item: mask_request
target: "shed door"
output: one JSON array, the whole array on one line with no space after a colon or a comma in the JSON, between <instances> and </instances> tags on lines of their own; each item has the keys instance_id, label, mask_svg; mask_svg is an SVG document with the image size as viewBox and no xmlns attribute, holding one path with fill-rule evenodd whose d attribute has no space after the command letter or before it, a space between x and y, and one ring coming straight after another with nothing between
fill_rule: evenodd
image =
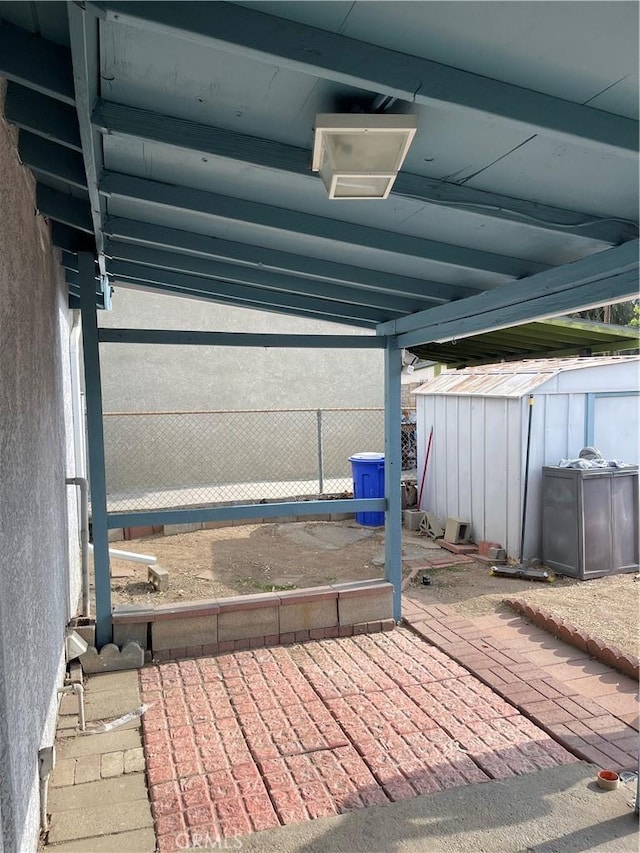
<instances>
[{"instance_id":1,"label":"shed door","mask_svg":"<svg viewBox=\"0 0 640 853\"><path fill-rule=\"evenodd\" d=\"M595 446L605 458L638 464L640 460L640 430L638 409L640 398L636 392L611 392L587 394L587 420L585 433L586 445Z\"/></svg>"}]
</instances>

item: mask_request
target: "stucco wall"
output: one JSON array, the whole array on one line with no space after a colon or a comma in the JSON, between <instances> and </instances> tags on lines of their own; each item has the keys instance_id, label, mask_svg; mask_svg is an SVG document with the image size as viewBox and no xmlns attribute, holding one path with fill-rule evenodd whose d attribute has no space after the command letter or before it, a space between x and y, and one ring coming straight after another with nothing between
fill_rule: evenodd
<instances>
[{"instance_id":1,"label":"stucco wall","mask_svg":"<svg viewBox=\"0 0 640 853\"><path fill-rule=\"evenodd\" d=\"M383 356L380 350L336 350L158 346L104 344L101 348L104 410L111 411L292 408L383 405ZM116 285L111 312L100 313L100 325L111 327L156 328L232 332L311 334L369 334L358 328L154 293L126 289Z\"/></svg>"},{"instance_id":2,"label":"stucco wall","mask_svg":"<svg viewBox=\"0 0 640 853\"><path fill-rule=\"evenodd\" d=\"M74 609L79 589L75 495L65 486L71 430L66 428L70 413L68 339L69 314L60 270L51 253L47 223L35 213L33 177L20 165L16 151L16 131L7 125L0 111L0 473L0 766L0 812L4 853L35 850L39 823L37 750L52 743L55 725L56 689L62 680L64 626ZM0 81L0 107L4 99L4 81Z\"/></svg>"},{"instance_id":3,"label":"stucco wall","mask_svg":"<svg viewBox=\"0 0 640 853\"><path fill-rule=\"evenodd\" d=\"M107 483L109 495L208 484L313 479L317 474L317 430L315 410L340 407L383 407L383 358L381 350L282 349L104 344L100 347L105 412L308 409L313 411L292 415L195 416L188 418L107 418L105 424ZM359 335L363 330L347 326L122 288L116 285L112 311L101 313L100 322L103 326L267 333ZM325 477L350 477L348 457L353 452L383 450L382 413L331 413L325 417L323 433Z\"/></svg>"}]
</instances>

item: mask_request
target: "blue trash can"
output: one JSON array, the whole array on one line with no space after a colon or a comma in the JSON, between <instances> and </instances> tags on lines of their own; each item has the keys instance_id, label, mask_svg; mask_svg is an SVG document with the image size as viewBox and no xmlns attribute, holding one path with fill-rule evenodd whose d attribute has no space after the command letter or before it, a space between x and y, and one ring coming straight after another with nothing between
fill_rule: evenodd
<instances>
[{"instance_id":1,"label":"blue trash can","mask_svg":"<svg viewBox=\"0 0 640 853\"><path fill-rule=\"evenodd\" d=\"M355 499L366 498L384 498L385 494L385 458L383 453L364 452L348 457L351 464ZM362 525L375 527L384 525L385 512L369 511L356 513L356 522Z\"/></svg>"}]
</instances>

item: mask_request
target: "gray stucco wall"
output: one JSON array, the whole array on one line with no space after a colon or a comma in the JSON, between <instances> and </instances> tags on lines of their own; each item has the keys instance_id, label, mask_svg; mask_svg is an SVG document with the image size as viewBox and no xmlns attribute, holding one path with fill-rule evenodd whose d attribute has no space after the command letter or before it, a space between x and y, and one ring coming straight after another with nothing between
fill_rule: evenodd
<instances>
[{"instance_id":1,"label":"gray stucco wall","mask_svg":"<svg viewBox=\"0 0 640 853\"><path fill-rule=\"evenodd\" d=\"M104 410L110 411L295 408L383 406L383 355L379 350L247 349L217 347L147 346L104 343L101 348ZM154 293L126 289L116 285L111 312L101 312L99 320L101 326L236 332L309 334L369 334L358 328Z\"/></svg>"},{"instance_id":2,"label":"gray stucco wall","mask_svg":"<svg viewBox=\"0 0 640 853\"><path fill-rule=\"evenodd\" d=\"M75 495L65 485L71 443L68 341L69 315L62 278L51 251L47 224L35 211L33 176L20 165L16 150L16 132L7 125L0 111L0 507L0 781L1 849L8 853L36 850L39 821L37 750L54 742L57 685L61 683L64 666L63 641L65 623L74 611L79 589ZM4 100L4 81L0 80L0 108Z\"/></svg>"},{"instance_id":3,"label":"gray stucco wall","mask_svg":"<svg viewBox=\"0 0 640 853\"><path fill-rule=\"evenodd\" d=\"M100 348L105 412L133 412L237 410L272 410L266 414L196 415L183 417L105 418L107 485L110 495L213 484L314 479L317 474L317 440L316 409L383 407L383 358L381 350L282 349L105 344ZM116 287L111 312L102 312L100 322L103 326L267 333L359 335L367 332L347 326ZM329 413L323 420L325 478L350 478L348 455L361 451L383 450L382 413ZM274 414L273 409L310 409L298 414Z\"/></svg>"}]
</instances>

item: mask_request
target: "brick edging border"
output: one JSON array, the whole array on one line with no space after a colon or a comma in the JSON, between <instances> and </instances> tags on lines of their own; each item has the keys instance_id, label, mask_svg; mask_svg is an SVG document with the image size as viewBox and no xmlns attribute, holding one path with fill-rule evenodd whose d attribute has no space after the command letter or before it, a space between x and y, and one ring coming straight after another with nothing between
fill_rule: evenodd
<instances>
[{"instance_id":1,"label":"brick edging border","mask_svg":"<svg viewBox=\"0 0 640 853\"><path fill-rule=\"evenodd\" d=\"M626 653L602 639L574 626L571 622L560 617L541 607L530 604L521 598L507 597L502 602L508 606L557 638L570 644L580 649L609 666L638 681L640 680L640 660L636 656Z\"/></svg>"}]
</instances>

